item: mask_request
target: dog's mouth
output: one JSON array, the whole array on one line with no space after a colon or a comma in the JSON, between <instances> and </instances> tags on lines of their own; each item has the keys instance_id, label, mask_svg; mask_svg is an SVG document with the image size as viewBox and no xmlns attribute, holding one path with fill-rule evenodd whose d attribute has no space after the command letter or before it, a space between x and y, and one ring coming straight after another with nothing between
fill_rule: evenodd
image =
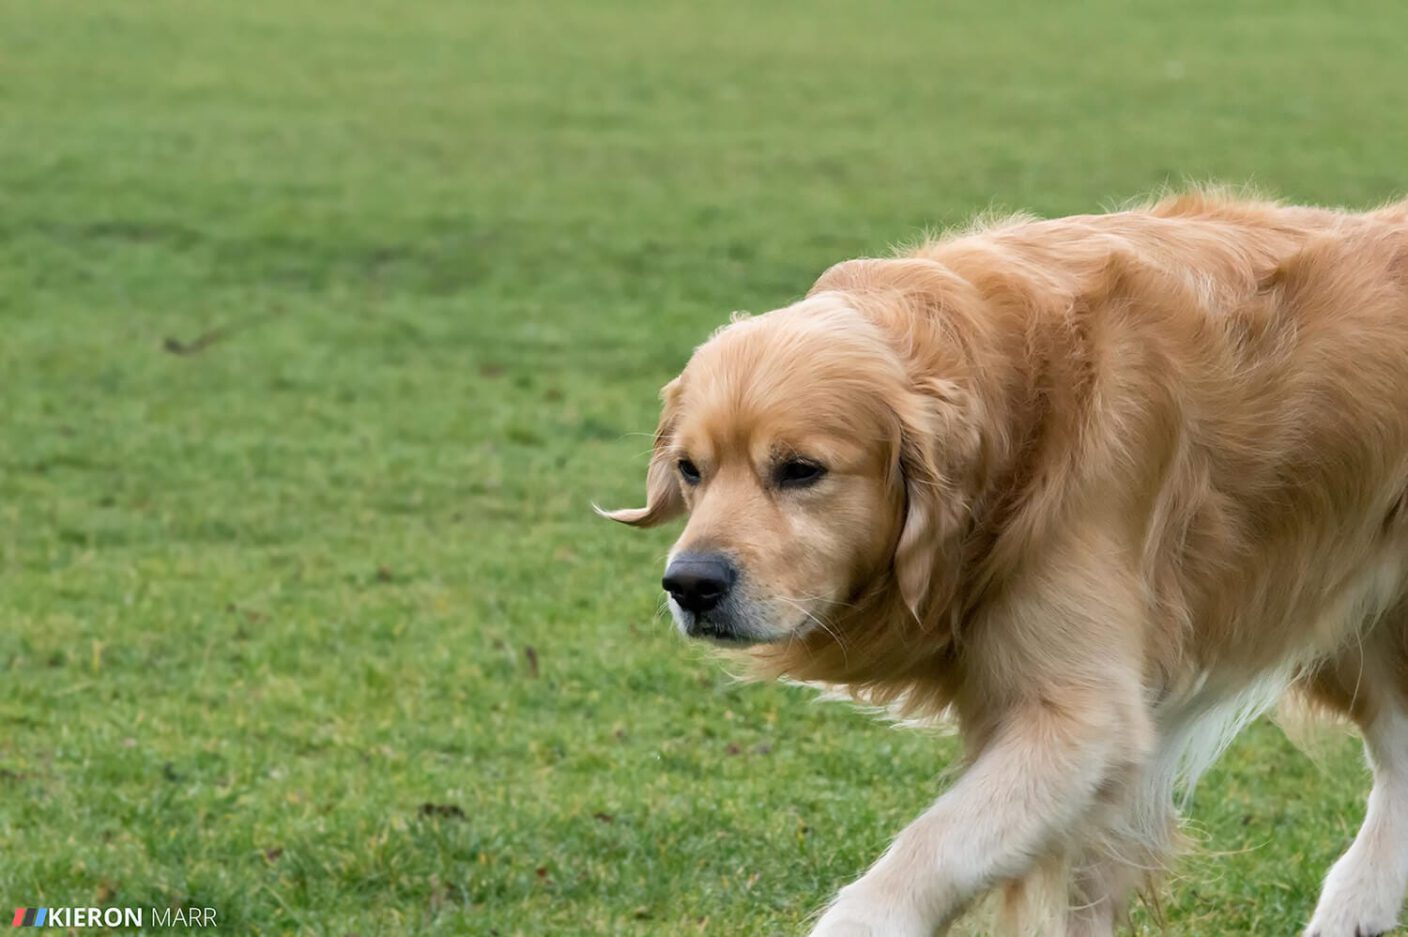
<instances>
[{"instance_id":1,"label":"dog's mouth","mask_svg":"<svg viewBox=\"0 0 1408 937\"><path fill-rule=\"evenodd\" d=\"M737 648L776 641L778 638L759 633L748 627L731 620L731 616L718 616L708 613L700 614L672 608L677 626L686 637L726 647Z\"/></svg>"},{"instance_id":2,"label":"dog's mouth","mask_svg":"<svg viewBox=\"0 0 1408 937\"><path fill-rule=\"evenodd\" d=\"M716 628L707 624L690 631L690 637L729 646L743 646L758 643L757 639L742 635L730 630Z\"/></svg>"},{"instance_id":3,"label":"dog's mouth","mask_svg":"<svg viewBox=\"0 0 1408 937\"><path fill-rule=\"evenodd\" d=\"M715 620L711 616L685 612L684 620L679 621L681 629L687 637L708 641L728 646L743 646L757 642L758 639L729 623Z\"/></svg>"}]
</instances>

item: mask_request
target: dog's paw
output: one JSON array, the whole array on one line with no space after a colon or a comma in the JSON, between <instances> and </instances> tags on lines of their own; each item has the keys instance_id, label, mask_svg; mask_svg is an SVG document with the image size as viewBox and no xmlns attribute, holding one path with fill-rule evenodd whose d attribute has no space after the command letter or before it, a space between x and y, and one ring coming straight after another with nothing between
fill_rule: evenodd
<instances>
[{"instance_id":1,"label":"dog's paw","mask_svg":"<svg viewBox=\"0 0 1408 937\"><path fill-rule=\"evenodd\" d=\"M865 923L852 921L821 921L808 937L878 937L878 932Z\"/></svg>"},{"instance_id":2,"label":"dog's paw","mask_svg":"<svg viewBox=\"0 0 1408 937\"><path fill-rule=\"evenodd\" d=\"M1311 922L1305 933L1305 937L1384 937L1396 928L1400 901L1397 893L1390 896L1377 895L1370 889L1356 892L1327 894L1323 897Z\"/></svg>"},{"instance_id":3,"label":"dog's paw","mask_svg":"<svg viewBox=\"0 0 1408 937\"><path fill-rule=\"evenodd\" d=\"M1349 909L1344 909L1342 913L1338 911L1318 911L1305 933L1305 937L1385 937L1391 933L1397 925L1396 913L1383 916L1372 916Z\"/></svg>"},{"instance_id":4,"label":"dog's paw","mask_svg":"<svg viewBox=\"0 0 1408 937\"><path fill-rule=\"evenodd\" d=\"M929 929L915 929L896 922L892 923L883 920L833 919L823 918L810 933L809 937L932 937L933 931Z\"/></svg>"},{"instance_id":5,"label":"dog's paw","mask_svg":"<svg viewBox=\"0 0 1408 937\"><path fill-rule=\"evenodd\" d=\"M1310 926L1305 931L1306 937L1382 937L1396 928L1403 900L1404 885L1403 876L1394 863L1382 862L1353 848L1330 871Z\"/></svg>"},{"instance_id":6,"label":"dog's paw","mask_svg":"<svg viewBox=\"0 0 1408 937\"><path fill-rule=\"evenodd\" d=\"M869 901L844 894L826 911L810 933L809 937L932 937L934 930L932 925L914 913L908 913L894 902Z\"/></svg>"}]
</instances>

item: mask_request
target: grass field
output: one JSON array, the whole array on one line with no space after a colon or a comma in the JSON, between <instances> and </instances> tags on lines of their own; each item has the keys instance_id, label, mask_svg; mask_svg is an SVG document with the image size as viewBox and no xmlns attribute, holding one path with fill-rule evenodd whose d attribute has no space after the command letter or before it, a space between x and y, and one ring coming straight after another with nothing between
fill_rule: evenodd
<instances>
[{"instance_id":1,"label":"grass field","mask_svg":"<svg viewBox=\"0 0 1408 937\"><path fill-rule=\"evenodd\" d=\"M1090 210L1184 177L1257 182L1291 199L1369 205L1408 186L1408 7L1385 0L1342 14L1318 2L1007 4L836 3L359 3L15 2L0 4L0 847L0 905L215 906L226 932L257 934L800 934L810 913L938 791L954 745L779 686L739 685L658 617L658 567L672 532L636 534L592 517L589 503L637 504L657 389L731 309L765 310L794 298L833 260L875 252L994 205L1053 214ZM1258 724L1203 783L1191 819L1204 851L1187 863L1165 906L1168 935L1292 934L1308 915L1320 875L1353 834L1368 785L1354 743L1340 738L1317 766Z\"/></svg>"}]
</instances>

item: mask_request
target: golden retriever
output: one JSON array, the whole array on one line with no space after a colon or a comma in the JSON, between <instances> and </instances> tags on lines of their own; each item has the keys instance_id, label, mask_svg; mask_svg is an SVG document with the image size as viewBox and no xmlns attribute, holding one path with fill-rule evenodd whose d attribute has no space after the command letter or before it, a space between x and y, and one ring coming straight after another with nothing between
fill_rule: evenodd
<instances>
[{"instance_id":1,"label":"golden retriever","mask_svg":"<svg viewBox=\"0 0 1408 937\"><path fill-rule=\"evenodd\" d=\"M1366 214L1287 206L1207 191L1120 212L1043 221L1019 216L939 239L895 258L845 261L824 273L801 302L721 328L665 388L643 508L603 513L642 527L689 514L662 581L679 628L746 654L755 672L826 686L910 720L954 719L965 740L967 771L822 913L812 937L931 937L985 892L1001 888L1010 929L1022 933L1109 936L1124 918L1129 893L1166 865L1177 839L1174 788L1190 784L1241 726L1292 689L1356 722L1375 778L1363 830L1329 874L1307 935L1365 937L1394 928L1408 881L1408 201Z\"/></svg>"}]
</instances>

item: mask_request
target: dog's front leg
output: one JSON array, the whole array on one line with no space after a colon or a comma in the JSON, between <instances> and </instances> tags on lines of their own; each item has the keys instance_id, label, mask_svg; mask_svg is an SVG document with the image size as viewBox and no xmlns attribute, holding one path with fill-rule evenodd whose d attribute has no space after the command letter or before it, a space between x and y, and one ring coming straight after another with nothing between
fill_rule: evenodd
<instances>
[{"instance_id":1,"label":"dog's front leg","mask_svg":"<svg viewBox=\"0 0 1408 937\"><path fill-rule=\"evenodd\" d=\"M1019 878L1077 828L1090 811L1111 771L1140 746L1130 724L1129 709L1087 688L1079 691L1085 705L1055 707L1040 699L1012 709L965 775L919 818L902 831L888 851L864 876L842 890L812 932L812 937L931 937L936 928L951 921L974 897L1001 881Z\"/></svg>"}]
</instances>

